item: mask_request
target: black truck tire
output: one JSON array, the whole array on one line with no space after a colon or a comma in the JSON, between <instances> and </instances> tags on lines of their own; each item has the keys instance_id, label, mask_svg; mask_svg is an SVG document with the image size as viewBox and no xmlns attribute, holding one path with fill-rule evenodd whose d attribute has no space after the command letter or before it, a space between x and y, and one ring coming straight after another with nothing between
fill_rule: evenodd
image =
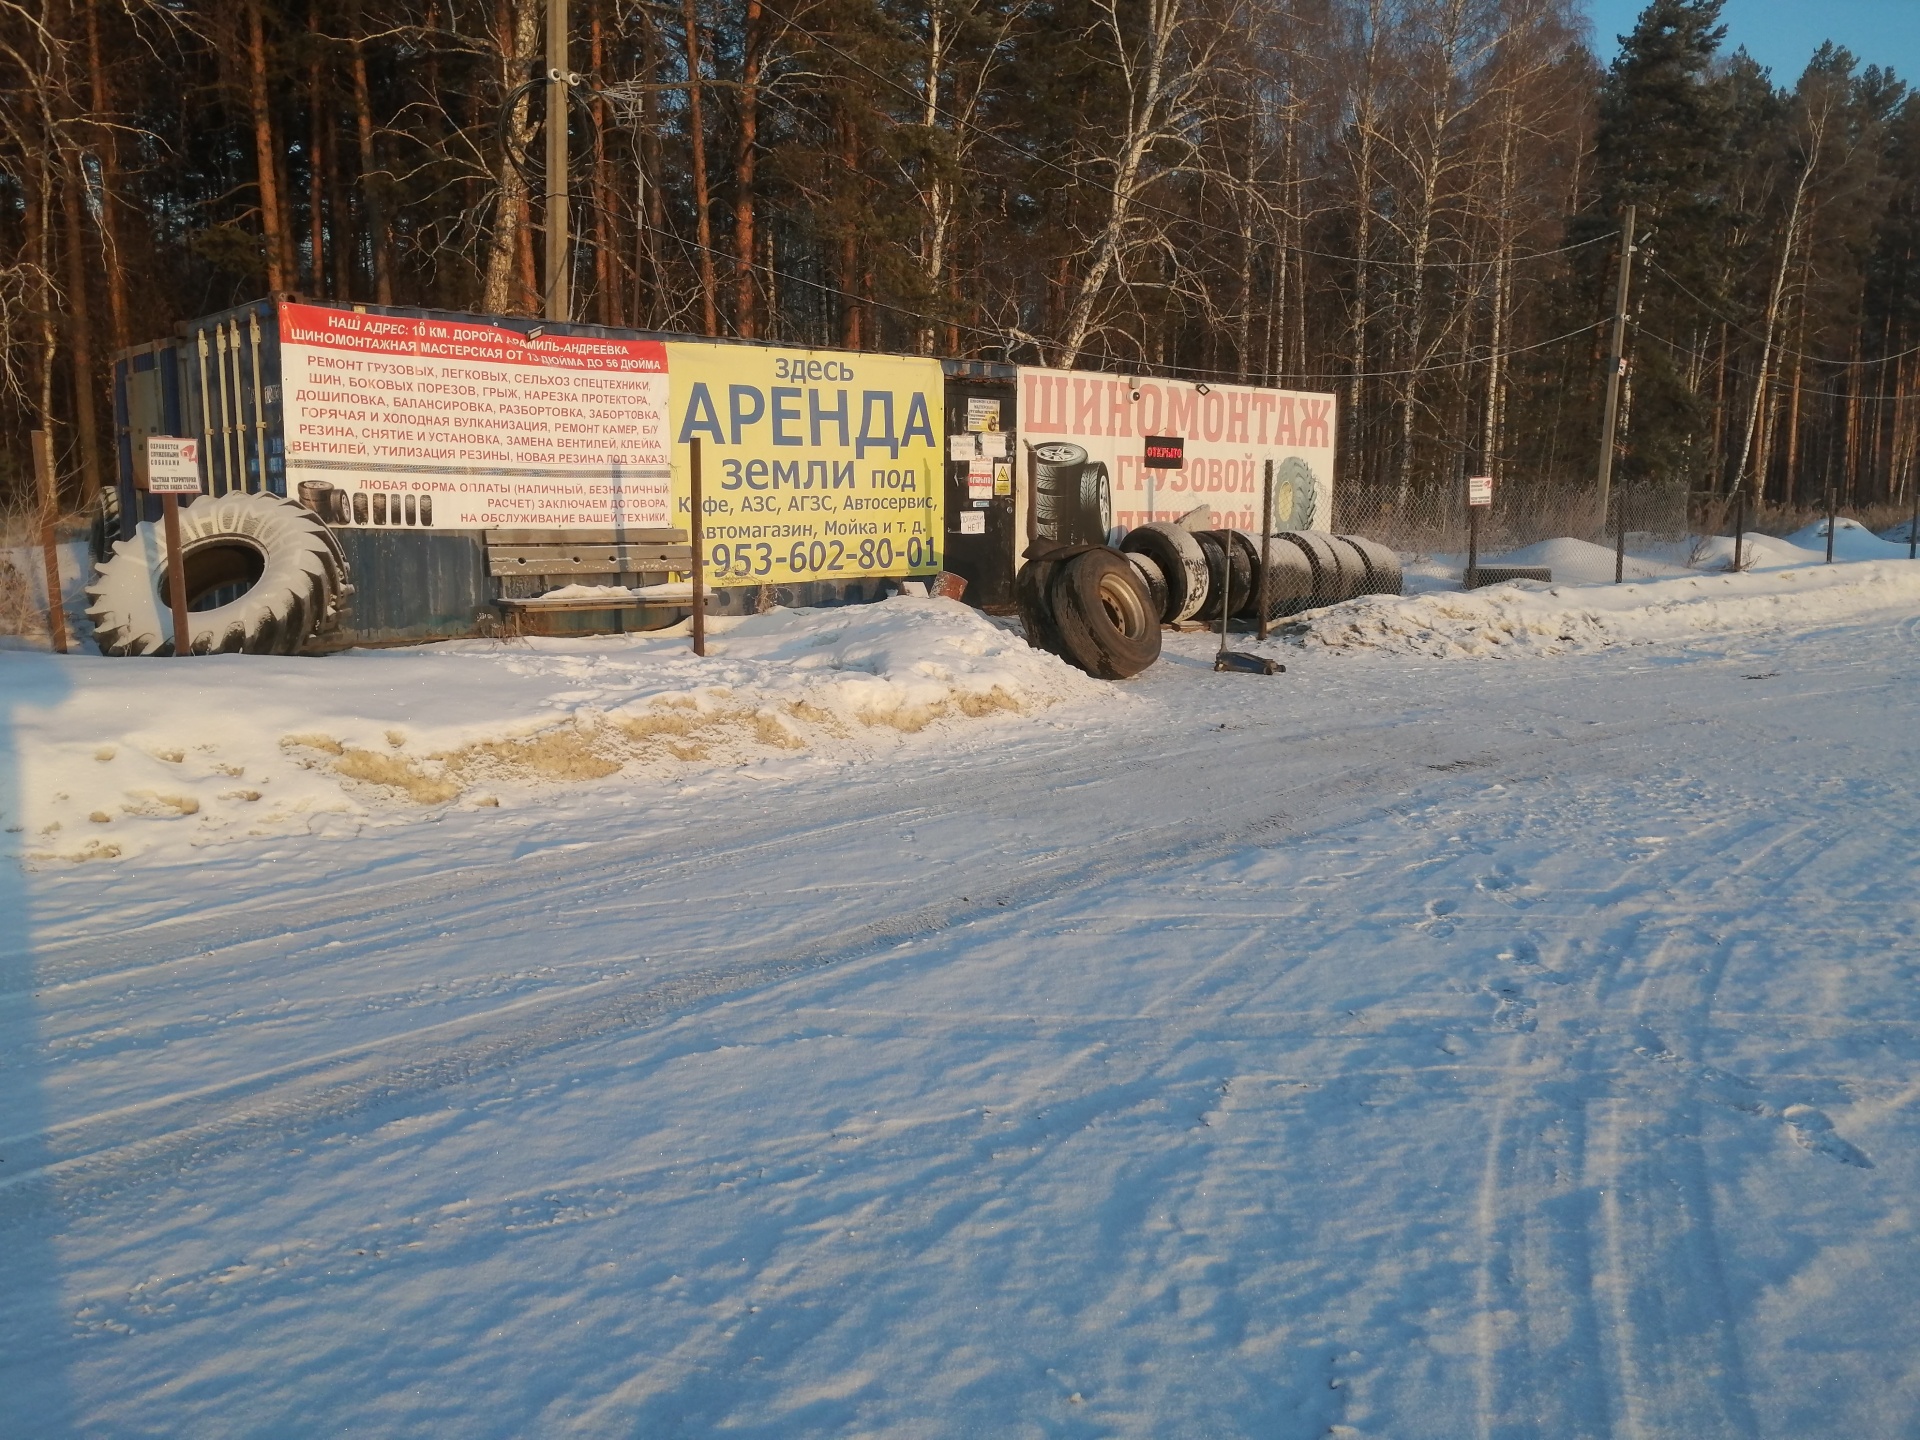
<instances>
[{"instance_id":1,"label":"black truck tire","mask_svg":"<svg viewBox=\"0 0 1920 1440\"><path fill-rule=\"evenodd\" d=\"M1304 608L1318 608L1337 603L1348 597L1341 592L1342 570L1330 537L1322 532L1308 531L1289 531L1282 537L1296 545L1308 559L1313 578L1311 593Z\"/></svg>"},{"instance_id":2,"label":"black truck tire","mask_svg":"<svg viewBox=\"0 0 1920 1440\"><path fill-rule=\"evenodd\" d=\"M1173 623L1191 618L1205 602L1210 586L1210 574L1204 553L1191 532L1171 523L1154 523L1131 530L1122 540L1120 548L1123 552L1140 554L1156 563L1165 579L1167 591L1166 606L1160 617L1165 623Z\"/></svg>"},{"instance_id":3,"label":"black truck tire","mask_svg":"<svg viewBox=\"0 0 1920 1440\"><path fill-rule=\"evenodd\" d=\"M1222 603L1230 598L1231 614L1237 614L1240 606L1251 593L1257 554L1254 548L1245 546L1234 538L1234 532L1226 530L1195 531L1195 537L1209 561L1210 592L1207 600L1194 617L1206 624L1214 624L1220 619Z\"/></svg>"},{"instance_id":4,"label":"black truck tire","mask_svg":"<svg viewBox=\"0 0 1920 1440\"><path fill-rule=\"evenodd\" d=\"M1109 547L1087 549L1063 562L1052 577L1050 592L1053 614L1062 643L1061 656L1094 676L1113 680L1128 679L1154 663L1161 649L1161 628L1145 583L1125 554Z\"/></svg>"},{"instance_id":5,"label":"black truck tire","mask_svg":"<svg viewBox=\"0 0 1920 1440\"><path fill-rule=\"evenodd\" d=\"M190 621L190 653L293 654L336 622L351 590L344 552L334 534L309 510L272 494L239 494L199 498L180 509L179 524ZM128 540L118 541L87 587L89 617L103 655L174 655L165 535L159 522L144 522ZM190 609L223 589L232 595L210 609Z\"/></svg>"},{"instance_id":6,"label":"black truck tire","mask_svg":"<svg viewBox=\"0 0 1920 1440\"><path fill-rule=\"evenodd\" d=\"M1257 616L1261 578L1260 537L1235 529L1219 532L1229 537L1237 555L1246 572L1244 587L1241 578L1241 565L1235 565L1232 618L1253 618Z\"/></svg>"},{"instance_id":7,"label":"black truck tire","mask_svg":"<svg viewBox=\"0 0 1920 1440\"><path fill-rule=\"evenodd\" d=\"M1273 535L1270 540L1268 561L1264 568L1268 620L1277 619L1310 607L1315 593L1314 571L1308 552L1295 543L1291 535ZM1258 619L1258 596L1248 614Z\"/></svg>"},{"instance_id":8,"label":"black truck tire","mask_svg":"<svg viewBox=\"0 0 1920 1440\"><path fill-rule=\"evenodd\" d=\"M1365 588L1361 593L1391 595L1403 594L1403 572L1398 554L1383 544L1360 536L1344 535L1337 537L1359 552L1365 565L1367 576Z\"/></svg>"},{"instance_id":9,"label":"black truck tire","mask_svg":"<svg viewBox=\"0 0 1920 1440\"><path fill-rule=\"evenodd\" d=\"M1061 638L1054 618L1050 591L1054 574L1060 562L1045 556L1025 561L1016 575L1015 598L1026 640L1031 647L1061 654Z\"/></svg>"},{"instance_id":10,"label":"black truck tire","mask_svg":"<svg viewBox=\"0 0 1920 1440\"><path fill-rule=\"evenodd\" d=\"M1152 611L1157 620L1161 619L1167 610L1168 590L1166 577L1157 562L1148 555L1136 551L1124 552L1148 590Z\"/></svg>"}]
</instances>

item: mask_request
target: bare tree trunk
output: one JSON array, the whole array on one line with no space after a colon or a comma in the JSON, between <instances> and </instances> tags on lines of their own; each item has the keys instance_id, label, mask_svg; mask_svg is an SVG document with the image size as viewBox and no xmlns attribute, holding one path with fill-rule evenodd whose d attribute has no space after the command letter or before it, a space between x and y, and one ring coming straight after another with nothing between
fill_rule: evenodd
<instances>
[{"instance_id":1,"label":"bare tree trunk","mask_svg":"<svg viewBox=\"0 0 1920 1440\"><path fill-rule=\"evenodd\" d=\"M85 0L92 119L96 128L95 144L100 166L100 200L97 222L101 238L111 330L110 342L115 353L131 344L125 260L120 248L120 174L118 133L111 120L112 100L107 73L102 59L99 22L99 0Z\"/></svg>"},{"instance_id":2,"label":"bare tree trunk","mask_svg":"<svg viewBox=\"0 0 1920 1440\"><path fill-rule=\"evenodd\" d=\"M378 177L369 86L360 12L355 8L351 63L361 193L365 207L370 263L375 301L383 305L393 304L390 245L384 202L384 177Z\"/></svg>"},{"instance_id":3,"label":"bare tree trunk","mask_svg":"<svg viewBox=\"0 0 1920 1440\"><path fill-rule=\"evenodd\" d=\"M528 306L525 297L532 288L523 271L517 288L514 277L523 249L530 261L531 241L527 223L527 195L524 181L511 156L503 151L498 160L495 216L484 265L483 310L502 315ZM495 14L502 92L510 91L519 81L526 59L534 54L539 41L537 0L500 0ZM509 118L507 144L523 156L532 136L528 102L523 96Z\"/></svg>"},{"instance_id":4,"label":"bare tree trunk","mask_svg":"<svg viewBox=\"0 0 1920 1440\"><path fill-rule=\"evenodd\" d=\"M759 96L764 24L761 0L747 0L742 38L743 48L739 113L734 162L734 287L735 333L750 339L758 334L755 273L755 171L758 155Z\"/></svg>"},{"instance_id":5,"label":"bare tree trunk","mask_svg":"<svg viewBox=\"0 0 1920 1440\"><path fill-rule=\"evenodd\" d=\"M85 188L78 155L70 145L63 145L64 184L60 186L71 359L70 363L74 424L80 456L82 505L91 505L101 486L101 459L95 402L96 377L90 302L85 260L86 230L81 200Z\"/></svg>"},{"instance_id":6,"label":"bare tree trunk","mask_svg":"<svg viewBox=\"0 0 1920 1440\"><path fill-rule=\"evenodd\" d=\"M711 228L711 205L706 164L706 146L703 116L699 25L696 0L682 0L682 9L688 88L689 139L696 211L696 235L703 332L710 336L719 334L717 311L717 286Z\"/></svg>"},{"instance_id":7,"label":"bare tree trunk","mask_svg":"<svg viewBox=\"0 0 1920 1440\"><path fill-rule=\"evenodd\" d=\"M596 301L602 324L617 326L624 325L623 304L624 287L617 272L619 262L614 233L613 198L606 143L607 106L604 98L596 96L593 105L595 118L593 158L593 172ZM604 27L600 0L594 0L590 23L590 70L596 78L602 75L604 66Z\"/></svg>"},{"instance_id":8,"label":"bare tree trunk","mask_svg":"<svg viewBox=\"0 0 1920 1440\"><path fill-rule=\"evenodd\" d=\"M324 180L325 133L319 12L317 0L309 0L308 23L310 54L308 73L308 114L309 130L307 164L308 172L309 234L310 257L307 275L312 294L324 297L326 290L325 248L326 220L323 188Z\"/></svg>"},{"instance_id":9,"label":"bare tree trunk","mask_svg":"<svg viewBox=\"0 0 1920 1440\"><path fill-rule=\"evenodd\" d=\"M268 290L276 293L285 291L292 281L291 238L286 228L278 184L279 167L272 120L266 46L260 0L248 0L246 7L249 90L257 183Z\"/></svg>"}]
</instances>

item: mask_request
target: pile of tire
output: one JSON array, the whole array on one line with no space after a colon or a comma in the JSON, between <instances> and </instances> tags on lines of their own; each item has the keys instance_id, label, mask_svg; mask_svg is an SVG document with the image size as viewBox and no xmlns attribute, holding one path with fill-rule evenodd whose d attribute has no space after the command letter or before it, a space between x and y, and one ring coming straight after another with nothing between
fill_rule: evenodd
<instances>
[{"instance_id":1,"label":"pile of tire","mask_svg":"<svg viewBox=\"0 0 1920 1440\"><path fill-rule=\"evenodd\" d=\"M1151 666L1160 654L1164 594L1153 591L1145 572L1127 555L1103 544L1046 548L1026 561L1016 576L1016 598L1028 644L1049 651L1095 677L1116 680L1129 678Z\"/></svg>"},{"instance_id":2,"label":"pile of tire","mask_svg":"<svg viewBox=\"0 0 1920 1440\"><path fill-rule=\"evenodd\" d=\"M1042 538L1064 545L1105 544L1112 525L1111 479L1105 462L1091 460L1085 447L1069 442L1046 442L1032 447L1031 462L1036 529Z\"/></svg>"},{"instance_id":3,"label":"pile of tire","mask_svg":"<svg viewBox=\"0 0 1920 1440\"><path fill-rule=\"evenodd\" d=\"M1264 565L1260 537L1237 530L1188 530L1176 524L1157 523L1131 530L1119 545L1160 603L1163 623L1218 623L1224 607L1229 618L1258 619L1263 594L1269 620L1353 599L1364 594L1401 594L1403 577L1398 556L1390 548L1363 537L1311 531L1291 531L1272 534Z\"/></svg>"},{"instance_id":4,"label":"pile of tire","mask_svg":"<svg viewBox=\"0 0 1920 1440\"><path fill-rule=\"evenodd\" d=\"M195 499L178 511L190 626L189 653L293 654L336 625L352 590L344 551L331 529L310 510L272 494L236 494ZM167 548L160 523L144 522L131 538L116 542L87 587L89 617L102 653L115 656L176 654L168 586Z\"/></svg>"}]
</instances>

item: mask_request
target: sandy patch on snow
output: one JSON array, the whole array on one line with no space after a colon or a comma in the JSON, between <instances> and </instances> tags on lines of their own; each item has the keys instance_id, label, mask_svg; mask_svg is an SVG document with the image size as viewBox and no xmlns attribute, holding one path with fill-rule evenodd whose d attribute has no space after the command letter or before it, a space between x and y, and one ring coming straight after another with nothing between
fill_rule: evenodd
<instances>
[{"instance_id":1,"label":"sandy patch on snow","mask_svg":"<svg viewBox=\"0 0 1920 1440\"><path fill-rule=\"evenodd\" d=\"M764 776L858 759L937 728L1030 714L1061 702L1115 693L956 601L902 597L875 605L718 620L704 660L673 635L459 643L308 659L229 656L174 660L33 660L47 693L13 712L11 795L0 792L8 841L30 861L110 859L163 847L403 822L451 806L498 807L552 786L671 781L704 770L751 768Z\"/></svg>"}]
</instances>

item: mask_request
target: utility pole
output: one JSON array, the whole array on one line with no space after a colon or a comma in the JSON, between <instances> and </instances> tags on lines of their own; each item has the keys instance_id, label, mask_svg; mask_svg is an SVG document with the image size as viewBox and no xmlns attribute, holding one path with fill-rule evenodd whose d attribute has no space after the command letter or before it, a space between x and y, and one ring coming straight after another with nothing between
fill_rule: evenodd
<instances>
[{"instance_id":1,"label":"utility pole","mask_svg":"<svg viewBox=\"0 0 1920 1440\"><path fill-rule=\"evenodd\" d=\"M568 50L568 0L547 0L546 216L546 279L545 318L552 321L570 322L570 232L568 176L568 125L571 101Z\"/></svg>"},{"instance_id":2,"label":"utility pole","mask_svg":"<svg viewBox=\"0 0 1920 1440\"><path fill-rule=\"evenodd\" d=\"M1626 209L1621 229L1610 364L1607 379L1598 472L1600 511L1604 525L1610 503L1620 382L1624 363L1624 345L1627 320L1631 255L1634 251L1635 206L1629 205Z\"/></svg>"}]
</instances>

